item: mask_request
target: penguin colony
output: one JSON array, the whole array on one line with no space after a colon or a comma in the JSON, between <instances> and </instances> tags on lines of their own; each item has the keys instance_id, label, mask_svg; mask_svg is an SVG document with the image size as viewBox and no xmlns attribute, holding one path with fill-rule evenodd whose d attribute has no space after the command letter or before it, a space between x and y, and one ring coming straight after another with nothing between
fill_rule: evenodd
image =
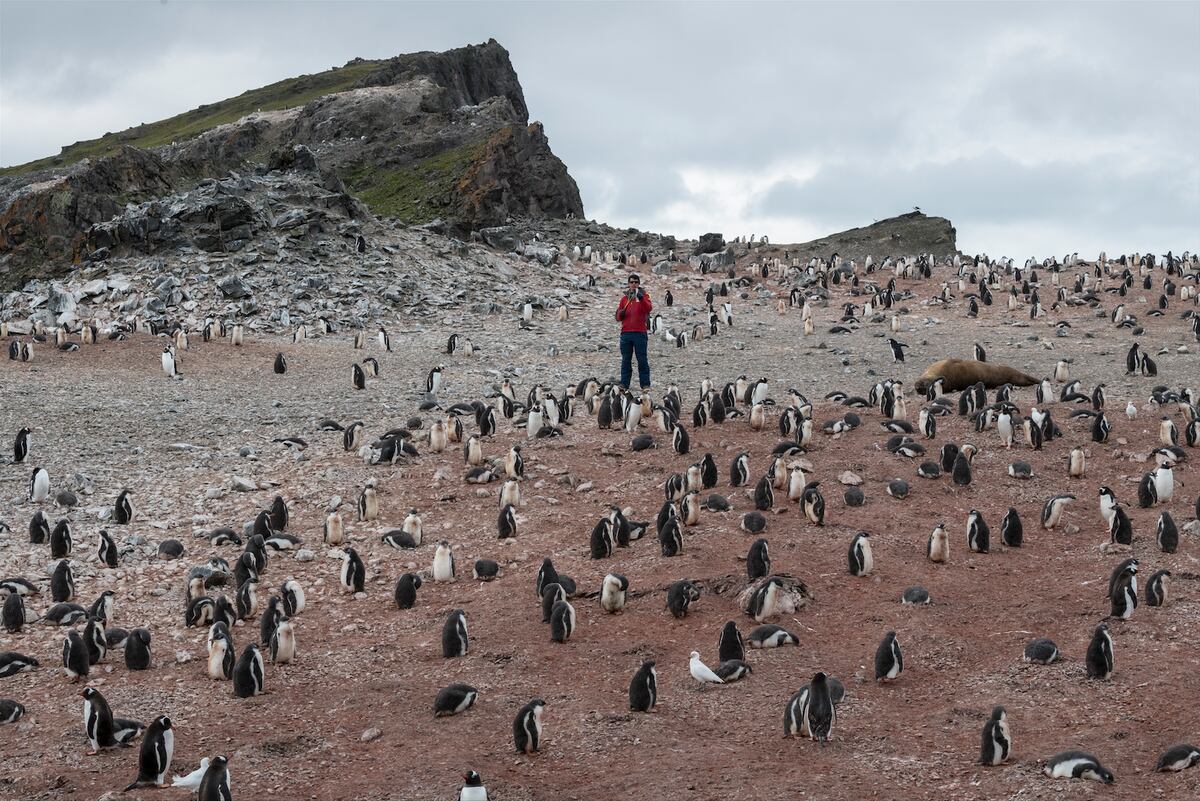
<instances>
[{"instance_id":1,"label":"penguin colony","mask_svg":"<svg viewBox=\"0 0 1200 801\"><path fill-rule=\"evenodd\" d=\"M1187 598L1171 584L1173 556L1192 545L1178 522L1200 515L1200 499L1188 500L1191 449L1200 444L1200 397L1183 376L1163 376L1144 345L1133 341L1115 369L1145 387L1135 398L1070 379L1070 360L1045 363L1045 379L1031 387L974 385L952 394L937 380L919 395L906 365L948 355L888 335L875 363L899 372L868 385L830 393L814 405L802 391L743 374L639 395L590 376L559 387L503 381L485 398L456 398L453 362L482 352L471 339L453 333L418 389L422 419L393 429L364 421L323 419L307 433L273 439L281 449L302 454L312 439L328 440L337 459L378 470L343 507L278 496L187 543L165 538L157 545L162 559L191 559L162 603L176 603L176 626L152 628L124 618L120 591L96 579L131 563L129 532L155 520L137 508L138 487L111 486L111 509L99 517L79 515L61 495L65 476L42 439L51 422L23 409L4 476L23 485L22 501L1 510L0 538L27 536L49 566L44 575L6 561L0 582L6 650L0 654L0 725L38 715L38 705L83 706L80 751L103 758L108 789L177 786L196 791L201 801L232 800L231 755L198 751L196 733L124 688L136 671L194 671L239 702L267 694L253 709L270 716L271 688L305 663L304 623L353 597L367 619L406 616L448 679L429 701L433 719L501 713L511 721L510 747L524 759L556 747L555 723L572 714L549 664L522 663L531 700L504 710L477 711L502 677L488 656L504 646L487 632L487 588L529 599L522 622L519 649L548 655L606 639L605 629L627 614L653 615L655 632L632 651L613 646L601 668L629 675L610 712L673 714L691 692L707 692L705 705L737 704L735 684L771 693L778 716L752 722L751 730L799 737L853 759L857 739L874 736L869 712L932 671L949 669L931 644L946 574L967 569L1011 575L1013 594L1047 591L1019 577L1059 550L1094 548L1097 573L1080 580L1108 589L1085 608L1062 608L1059 627L1013 644L1011 662L1036 686L1039 670L1058 670L1059 681L1090 689L1090 682L1122 682L1123 635ZM779 286L781 314L798 307L808 336L820 316L830 335L872 326L900 336L902 307L924 301L944 314L1019 314L1062 331L1073 308L1105 309L1109 323L1141 335L1133 294L1160 292L1145 317L1176 313L1179 339L1199 339L1195 257L1029 261L918 257L798 262L785 255L735 267L702 293L709 321L690 329L669 327L657 314L651 329L679 348L733 327L734 305L753 285ZM593 444L604 454L633 454L666 470L654 488L548 533L529 530L542 496L527 473L554 470L556 441ZM1033 763L1048 778L1118 781L1104 762L1122 759L1120 740L1081 743L1067 730L1059 754L1032 754L1021 747L1022 733L1039 729L1037 708L1002 694L970 720L980 752L961 757L982 766ZM433 510L404 503L406 477L457 463L465 490L495 498L495 544L469 559ZM882 577L908 586L876 611L887 624L826 643L807 640L805 620ZM1088 465L1107 458L1115 440L1148 415L1160 417L1148 468L1127 487L1089 485ZM845 465L823 458L835 443L866 433L894 476L878 486L836 488ZM183 382L201 379L183 370L189 332L139 322L102 333L111 341L152 333L167 337L159 355L163 376ZM379 354L354 361L346 394L371 393L401 343L383 328L374 335ZM1034 502L1014 483L1036 478L1030 463L1011 452L1056 451L1061 462L1052 493ZM1158 771L1180 771L1200 763L1200 750L1151 726ZM288 575L293 554L318 540L331 557L317 584ZM728 577L687 578L697 550L726 555ZM806 550L840 552L840 576L807 576ZM245 347L244 327L208 320L200 338ZM457 789L459 800L490 798L481 773L469 768ZM554 553L539 560L513 559L513 545L540 535ZM812 668L798 687L779 684L791 651ZM665 637L688 640L691 653L668 664L655 645ZM9 344L10 361L27 363L45 331ZM680 566L673 582L638 581L646 563ZM291 351L267 359L279 377L304 369ZM883 515L929 526L884 538ZM158 643L191 642L194 659L172 660ZM835 315L822 296L843 283L851 298ZM711 426L741 446L718 458ZM60 689L45 697L29 691L31 674ZM173 775L176 744L197 770ZM528 330L536 316L533 304L522 302L517 326ZM299 531L291 518L296 506L319 515ZM1004 357L976 344L968 357L980 362ZM93 345L102 332L88 324L79 343ZM995 631L1019 629L1021 621L996 618ZM46 630L58 631L56 650L43 648ZM998 505L1008 511L992 520L979 507ZM303 324L291 338L295 348L310 336ZM358 331L352 348L365 349L372 338ZM704 725L719 735L721 713ZM314 332L334 333L326 320Z\"/></svg>"}]
</instances>

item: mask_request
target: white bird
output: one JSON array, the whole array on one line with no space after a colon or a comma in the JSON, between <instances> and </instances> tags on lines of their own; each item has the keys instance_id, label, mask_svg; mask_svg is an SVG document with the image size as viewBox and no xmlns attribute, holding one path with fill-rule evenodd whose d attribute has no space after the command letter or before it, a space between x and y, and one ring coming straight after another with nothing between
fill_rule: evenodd
<instances>
[{"instance_id":1,"label":"white bird","mask_svg":"<svg viewBox=\"0 0 1200 801\"><path fill-rule=\"evenodd\" d=\"M208 768L210 761L208 757L203 757L200 762L198 769L184 776L174 775L171 786L194 790L198 789L205 774Z\"/></svg>"},{"instance_id":2,"label":"white bird","mask_svg":"<svg viewBox=\"0 0 1200 801\"><path fill-rule=\"evenodd\" d=\"M699 682L701 687L708 683L723 684L723 680L701 661L699 652L693 651L690 656L689 670L692 676Z\"/></svg>"},{"instance_id":3,"label":"white bird","mask_svg":"<svg viewBox=\"0 0 1200 801\"><path fill-rule=\"evenodd\" d=\"M1137 413L1137 409L1131 400L1127 406L1125 411L1128 418L1132 420L1136 418Z\"/></svg>"}]
</instances>

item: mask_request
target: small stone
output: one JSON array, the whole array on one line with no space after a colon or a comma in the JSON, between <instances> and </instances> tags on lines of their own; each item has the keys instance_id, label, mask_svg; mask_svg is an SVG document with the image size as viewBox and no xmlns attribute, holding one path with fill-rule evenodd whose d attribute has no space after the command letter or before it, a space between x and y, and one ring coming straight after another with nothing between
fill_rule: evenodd
<instances>
[{"instance_id":1,"label":"small stone","mask_svg":"<svg viewBox=\"0 0 1200 801\"><path fill-rule=\"evenodd\" d=\"M587 492L593 489L594 483L589 481L579 484L574 490L578 493Z\"/></svg>"},{"instance_id":2,"label":"small stone","mask_svg":"<svg viewBox=\"0 0 1200 801\"><path fill-rule=\"evenodd\" d=\"M858 486L864 482L860 476L848 470L841 473L838 478L840 483L847 486Z\"/></svg>"},{"instance_id":3,"label":"small stone","mask_svg":"<svg viewBox=\"0 0 1200 801\"><path fill-rule=\"evenodd\" d=\"M364 743L373 741L379 738L382 734L381 730L375 727L371 727L363 731L359 739Z\"/></svg>"},{"instance_id":4,"label":"small stone","mask_svg":"<svg viewBox=\"0 0 1200 801\"><path fill-rule=\"evenodd\" d=\"M232 489L239 492L247 492L257 490L257 485L253 482L245 478L234 475L231 481Z\"/></svg>"},{"instance_id":5,"label":"small stone","mask_svg":"<svg viewBox=\"0 0 1200 801\"><path fill-rule=\"evenodd\" d=\"M1071 535L1079 533L1080 529L1077 525L1073 524L1067 524L1064 528L1064 534Z\"/></svg>"},{"instance_id":6,"label":"small stone","mask_svg":"<svg viewBox=\"0 0 1200 801\"><path fill-rule=\"evenodd\" d=\"M296 561L301 562L310 562L315 560L315 553L311 550L302 548L296 551L295 556Z\"/></svg>"}]
</instances>

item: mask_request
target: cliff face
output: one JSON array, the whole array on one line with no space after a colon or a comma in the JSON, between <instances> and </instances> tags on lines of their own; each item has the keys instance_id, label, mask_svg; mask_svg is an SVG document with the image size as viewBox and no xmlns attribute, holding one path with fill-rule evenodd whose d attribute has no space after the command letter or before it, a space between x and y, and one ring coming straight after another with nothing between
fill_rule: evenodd
<instances>
[{"instance_id":1,"label":"cliff face","mask_svg":"<svg viewBox=\"0 0 1200 801\"><path fill-rule=\"evenodd\" d=\"M493 41L440 53L414 53L376 62L354 61L339 69L282 82L163 121L64 148L61 156L0 171L0 290L18 287L30 277L51 277L86 259L99 240L117 248L138 239L91 231L117 216L130 203L139 203L237 172L289 169L298 145L320 164L327 188L361 199L373 213L416 225L430 224L456 236L515 219L583 216L578 187L552 151L540 123L530 123L522 90L506 49Z\"/></svg>"},{"instance_id":2,"label":"cliff face","mask_svg":"<svg viewBox=\"0 0 1200 801\"><path fill-rule=\"evenodd\" d=\"M842 258L861 261L868 255L873 255L878 261L882 256L891 255L929 253L939 256L956 254L956 230L948 219L928 216L918 211L914 211L865 226L851 229L799 245L779 245L774 247L788 249L791 254L807 260L812 257L826 258L837 252Z\"/></svg>"}]
</instances>

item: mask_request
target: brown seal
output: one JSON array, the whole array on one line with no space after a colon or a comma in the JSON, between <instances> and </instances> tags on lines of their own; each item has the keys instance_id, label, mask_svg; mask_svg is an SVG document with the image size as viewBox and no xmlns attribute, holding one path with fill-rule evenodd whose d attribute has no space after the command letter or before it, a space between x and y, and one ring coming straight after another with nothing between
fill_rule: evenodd
<instances>
[{"instance_id":1,"label":"brown seal","mask_svg":"<svg viewBox=\"0 0 1200 801\"><path fill-rule=\"evenodd\" d=\"M1009 366L972 360L956 359L942 359L929 366L914 385L918 393L925 393L930 385L939 378L943 378L945 391L956 391L965 389L982 381L987 388L993 388L1008 384L1016 386L1030 386L1039 383L1039 379L1032 377Z\"/></svg>"}]
</instances>

